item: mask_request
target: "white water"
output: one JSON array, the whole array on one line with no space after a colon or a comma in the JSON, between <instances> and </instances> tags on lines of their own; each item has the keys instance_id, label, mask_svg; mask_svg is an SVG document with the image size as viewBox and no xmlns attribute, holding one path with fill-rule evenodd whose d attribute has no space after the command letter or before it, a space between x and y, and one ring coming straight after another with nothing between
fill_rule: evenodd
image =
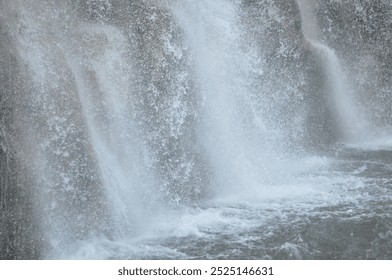
<instances>
[{"instance_id":1,"label":"white water","mask_svg":"<svg viewBox=\"0 0 392 280\"><path fill-rule=\"evenodd\" d=\"M312 46L314 47L319 54L324 64L329 86L328 90L332 98L331 106L336 114L336 121L339 125L340 131L343 136L344 141L352 142L361 141L369 134L369 126L366 119L360 113L355 103L353 96L353 91L350 87L345 74L341 68L338 58L333 50L326 46L320 43L311 41Z\"/></svg>"},{"instance_id":2,"label":"white water","mask_svg":"<svg viewBox=\"0 0 392 280\"><path fill-rule=\"evenodd\" d=\"M307 82L280 77L268 82L265 76L272 64L278 69L296 57L295 48L279 37L275 57L267 57L259 46L267 46L271 38L263 37L263 44L250 40L249 29L252 25L243 19L244 2L238 1L184 0L180 1L159 1L159 5L141 3L141 15L130 23L122 18L121 22L89 21L74 13L73 4L57 6L46 1L37 6L35 1L26 1L12 8L18 17L14 33L18 55L27 84L21 103L28 105L18 117L28 139L19 140L26 146L20 155L34 175L31 184L37 192L33 198L45 246L42 258L108 259L117 258L277 258L335 257L323 252L325 243L338 243L355 234L358 220L370 228L374 218L379 228L366 243L389 242L388 213L380 218L377 204L391 199L389 174L390 162L378 154L379 146L373 149L377 153L362 155L362 147L328 147L324 151L308 152L290 140L305 141L306 102L315 101L304 92L296 92ZM346 142L356 140L370 131L355 102L352 88L334 51L317 40L318 30L313 13L306 22L302 13L305 36L314 49L325 71L327 106ZM271 4L268 15L275 20L270 26L283 22L278 9ZM332 240L323 240L325 228L337 226L339 236L330 235ZM338 257L353 255L338 247ZM340 223L347 223L343 231L339 231ZM382 150L391 145L383 141ZM370 257L375 247L365 252ZM105 4L99 12L110 6Z\"/></svg>"},{"instance_id":3,"label":"white water","mask_svg":"<svg viewBox=\"0 0 392 280\"><path fill-rule=\"evenodd\" d=\"M153 195L154 182L155 178L148 170L151 165L133 114L133 90L130 86L132 75L132 70L129 63L126 40L122 32L114 27L106 26L82 25L72 39L77 42L76 50L72 49L67 54L69 58L69 66L74 74L85 118L87 122L93 148L99 165L112 219L114 236L126 236L136 232L148 223L145 216L149 206L157 203ZM79 48L81 43L94 48L101 44L100 48L93 53L89 51L85 52L85 47ZM80 48L81 52L77 53Z\"/></svg>"},{"instance_id":4,"label":"white water","mask_svg":"<svg viewBox=\"0 0 392 280\"><path fill-rule=\"evenodd\" d=\"M298 0L299 5L301 12L302 24L302 28L305 39L310 43L312 47L320 58L324 68L327 81L327 88L330 98L326 99L329 104L329 108L334 115L335 121L338 124L340 133L343 137L343 141L350 142L357 142L363 140L369 133L370 128L368 122L363 113L360 112L354 97L355 92L342 68L341 63L334 50L319 41L319 33L316 14L319 5L318 0L314 1L306 0Z\"/></svg>"},{"instance_id":5,"label":"white water","mask_svg":"<svg viewBox=\"0 0 392 280\"><path fill-rule=\"evenodd\" d=\"M138 234L148 225L148 218L159 206L159 195L153 195L156 186L154 174L150 170L152 165L135 119L132 83L132 72L126 38L118 28L107 25L81 23L76 17L64 18L60 16L54 22L56 26L47 32L57 33L55 37L43 32L40 25L49 26L45 21L41 22L32 7L26 4L22 9L22 17L26 35L18 39L19 51L24 62L28 65L36 90L31 96L30 107L36 107L43 122L49 121L55 127L55 131L48 131L48 139L40 137L36 132L31 132L31 139L38 138L40 150L32 149L31 153L36 153L34 161L38 167L37 175L41 184L39 191L51 203L42 210L49 241L54 246L54 255L60 250L64 250L74 238L72 231L87 231L92 226L92 231L99 235L105 228L109 227L111 239ZM69 158L74 142L64 142L73 133L72 126L85 126L89 144L89 152L94 162L83 163L83 159L73 163L75 167L83 168L84 164L98 166L99 173L92 176L97 181L89 192L103 192L105 203L99 207L99 197L88 214L97 224L91 225L90 219L82 216L72 217L70 210L73 206L71 201L63 201L62 192L70 193L79 189L82 181L77 180L71 170L50 162L58 159L63 160ZM42 10L48 14L55 14L56 8L48 5ZM51 142L64 137L54 151ZM50 104L57 103L66 106L64 111ZM71 112L76 109L80 110L81 117ZM84 139L77 138L72 141L78 142ZM31 127L37 120L31 119ZM70 98L75 91L77 96ZM65 9L67 15L72 13ZM50 153L55 153L55 159Z\"/></svg>"},{"instance_id":6,"label":"white water","mask_svg":"<svg viewBox=\"0 0 392 280\"><path fill-rule=\"evenodd\" d=\"M256 127L246 128L244 122L249 111L241 107L249 93L242 83L250 78L247 75L250 66L249 59L241 50L241 31L237 25L239 18L237 4L219 0L217 1L183 1L171 7L185 33L186 42L190 49L198 81L202 100L201 119L198 134L199 140L206 150L210 165L213 170L213 178L214 192L221 194L226 192L233 193L238 193L238 189L250 188L261 181L263 155L268 148L264 145L264 152L259 143L250 139L249 132ZM258 154L257 159L252 155Z\"/></svg>"}]
</instances>

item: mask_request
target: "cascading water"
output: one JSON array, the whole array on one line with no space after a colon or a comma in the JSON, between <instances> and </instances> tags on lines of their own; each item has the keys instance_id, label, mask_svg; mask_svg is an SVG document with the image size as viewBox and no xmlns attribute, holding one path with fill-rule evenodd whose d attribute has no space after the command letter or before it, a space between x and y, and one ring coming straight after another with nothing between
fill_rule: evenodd
<instances>
[{"instance_id":1,"label":"cascading water","mask_svg":"<svg viewBox=\"0 0 392 280\"><path fill-rule=\"evenodd\" d=\"M343 136L344 140L349 141L357 140L364 137L369 131L369 127L363 116L359 113L352 96L353 94L352 90L343 71L338 58L334 51L326 45L323 44L318 41L318 33L317 20L314 15L317 4L317 1L298 0L298 1L301 12L304 36L319 55L324 65L328 86L328 90L330 93L330 108L334 113L336 115L335 120L338 124L340 132Z\"/></svg>"},{"instance_id":2,"label":"cascading water","mask_svg":"<svg viewBox=\"0 0 392 280\"><path fill-rule=\"evenodd\" d=\"M379 57L391 52L388 43L392 34L385 31L382 38L368 31L374 24L383 30L390 24L390 16L373 22L377 15L387 15L392 6L382 1L346 1L342 3L334 1L282 0L121 1L98 0L58 1L4 0L0 2L0 63L1 67L0 86L0 255L2 259L52 258L103 259L171 258L191 259L220 258L234 259L275 258L339 259L346 258L392 258L392 183L389 177L392 161L390 141L383 141L391 128L390 67ZM352 41L366 33L367 41L358 41L355 50L340 43L342 33ZM346 17L332 12L337 9L346 10L350 21L345 23ZM360 53L367 61L359 63L349 60ZM373 40L387 49L371 48ZM363 142L378 137L383 130L383 137L371 143Z\"/></svg>"},{"instance_id":3,"label":"cascading water","mask_svg":"<svg viewBox=\"0 0 392 280\"><path fill-rule=\"evenodd\" d=\"M314 48L319 52L325 64L326 73L330 87L329 89L332 98L331 105L332 108L336 108L336 122L339 124L341 133L346 141L363 138L365 134L369 129L366 122L358 112L350 95L352 91L345 80L345 76L342 70L338 59L333 50L324 45L315 42L311 42Z\"/></svg>"},{"instance_id":4,"label":"cascading water","mask_svg":"<svg viewBox=\"0 0 392 280\"><path fill-rule=\"evenodd\" d=\"M256 124L257 113L253 112L255 106L250 99L252 92L248 90L246 82L251 80L248 69L252 69L250 54L241 50L241 33L238 26L238 4L225 1L184 1L170 7L183 30L185 39L195 68L195 78L200 83L197 94L201 95L200 119L197 128L197 136L207 155L207 159L213 176L211 183L214 187L214 192L222 192L221 186L226 192L238 193L240 187L243 191L262 179L260 172L266 167L263 163L264 154L269 150L265 137L262 120ZM195 10L199 11L196 15Z\"/></svg>"}]
</instances>

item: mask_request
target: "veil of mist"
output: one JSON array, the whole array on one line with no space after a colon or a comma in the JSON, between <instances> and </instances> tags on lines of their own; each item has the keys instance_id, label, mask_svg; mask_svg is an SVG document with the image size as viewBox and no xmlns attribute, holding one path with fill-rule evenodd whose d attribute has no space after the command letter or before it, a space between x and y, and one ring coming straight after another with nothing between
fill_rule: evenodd
<instances>
[{"instance_id":1,"label":"veil of mist","mask_svg":"<svg viewBox=\"0 0 392 280\"><path fill-rule=\"evenodd\" d=\"M0 259L392 259L392 0L0 0Z\"/></svg>"}]
</instances>

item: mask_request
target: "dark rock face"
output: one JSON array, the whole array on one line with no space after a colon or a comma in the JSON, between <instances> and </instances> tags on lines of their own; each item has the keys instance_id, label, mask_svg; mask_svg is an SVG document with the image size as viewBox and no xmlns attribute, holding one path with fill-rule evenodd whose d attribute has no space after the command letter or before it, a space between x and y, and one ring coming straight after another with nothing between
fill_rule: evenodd
<instances>
[{"instance_id":1,"label":"dark rock face","mask_svg":"<svg viewBox=\"0 0 392 280\"><path fill-rule=\"evenodd\" d=\"M40 239L37 234L39 231L39 225L33 222L36 217L33 211L33 203L31 198L35 195L29 188L25 180L29 175L28 173L22 174L19 173L27 170L20 169L24 163L18 157L18 142L19 138L18 129L16 125L17 106L17 102L23 91L21 83L24 78L17 56L15 43L9 30L7 29L8 25L4 18L0 18L0 36L2 41L0 45L0 82L1 86L0 91L0 253L0 259L27 259L31 258L35 259L40 257ZM3 3L0 8L3 8Z\"/></svg>"}]
</instances>

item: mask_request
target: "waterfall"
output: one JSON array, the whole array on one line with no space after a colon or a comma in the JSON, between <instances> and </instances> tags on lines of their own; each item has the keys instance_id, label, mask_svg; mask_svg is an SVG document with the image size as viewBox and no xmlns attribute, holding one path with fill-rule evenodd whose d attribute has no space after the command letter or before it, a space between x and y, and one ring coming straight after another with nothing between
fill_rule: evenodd
<instances>
[{"instance_id":1,"label":"waterfall","mask_svg":"<svg viewBox=\"0 0 392 280\"><path fill-rule=\"evenodd\" d=\"M18 49L20 62L27 66L25 79L31 79L31 88L24 88L24 96L18 102L23 104L22 115L16 115L24 134L28 136L20 141L24 146L20 152L20 157L25 158L31 153L28 165L37 166L31 169L34 199L39 214L42 218L39 222L53 251L63 250L76 239L83 239L93 235L107 234L117 238L137 232L147 222L145 213L157 206L157 202L152 195L154 184L154 176L149 170L149 160L134 117L135 113L132 107L135 102L130 86L132 77L128 54L127 38L116 28L108 25L88 24L81 21L70 12L72 7L66 4L55 7L49 4L36 11L36 4L27 2L11 11L19 14L22 33L15 38ZM43 19L37 13L44 14Z\"/></svg>"},{"instance_id":2,"label":"waterfall","mask_svg":"<svg viewBox=\"0 0 392 280\"><path fill-rule=\"evenodd\" d=\"M267 258L316 256L323 251L323 240L315 240L328 217L351 215L345 207L352 207L360 217L356 203L368 202L369 186L375 187L388 168L388 145L374 153L346 149L346 143L362 142L391 128L391 75L388 24L388 13L392 8L386 3L365 3L301 0L207 0L157 1L135 0L20 1L2 0L0 5L0 198L0 259L47 258L210 258L214 257ZM370 242L357 241L356 245L387 242L376 237ZM333 13L337 8L343 8L351 17ZM285 226L293 224L294 236ZM388 190L381 189L378 194L389 195ZM389 236L387 230L376 236ZM382 175L371 173L379 168Z\"/></svg>"},{"instance_id":3,"label":"waterfall","mask_svg":"<svg viewBox=\"0 0 392 280\"><path fill-rule=\"evenodd\" d=\"M333 113L335 119L344 141L357 141L364 138L369 131L369 127L368 122L357 106L354 97L354 90L350 84L347 77L342 68L341 63L333 49L319 41L317 17L315 16L318 4L318 1L299 0L298 3L301 11L302 25L303 32L305 37L320 58L324 68L328 86L326 90L329 94L329 108Z\"/></svg>"},{"instance_id":4,"label":"waterfall","mask_svg":"<svg viewBox=\"0 0 392 280\"><path fill-rule=\"evenodd\" d=\"M312 46L319 52L323 62L324 62L327 79L329 86L328 90L332 98L331 109L336 111L336 121L339 125L340 131L343 136L343 139L347 141L357 141L364 138L369 131L368 125L366 120L359 112L352 95L353 91L349 85L335 52L325 45L315 42L311 42Z\"/></svg>"},{"instance_id":5,"label":"waterfall","mask_svg":"<svg viewBox=\"0 0 392 280\"><path fill-rule=\"evenodd\" d=\"M215 192L222 192L222 188L233 191L249 187L255 182L259 181L256 168L263 168L253 160L261 161L262 153L259 153L259 160L251 156L261 150L255 143L250 143L249 130L244 124L244 120L254 104L246 104L249 91L242 83L250 78L247 72L251 67L248 56L241 51L239 21L238 4L219 0L217 1L182 1L171 8L184 31L187 44L194 63L196 79L200 85L198 94L200 94L202 101L200 109L200 123L197 129L200 143L205 149L212 172ZM259 134L261 141L264 135ZM195 9L199 13L194 13Z\"/></svg>"},{"instance_id":6,"label":"waterfall","mask_svg":"<svg viewBox=\"0 0 392 280\"><path fill-rule=\"evenodd\" d=\"M144 216L143 212L148 211L141 205L148 205L144 197L151 197L154 185L154 177L148 173L149 159L137 126L133 111L134 96L130 87L132 75L128 60L126 39L122 33L114 27L106 26L85 26L78 29L75 41L77 45L67 53L69 67L73 72L83 112L88 128L92 146L98 162L104 187L112 217L115 234L121 236L129 233L140 227ZM85 46L80 43L93 47L104 43L95 53L85 52ZM77 53L82 49L82 53ZM82 64L77 63L82 60ZM149 203L154 203L151 199Z\"/></svg>"}]
</instances>

